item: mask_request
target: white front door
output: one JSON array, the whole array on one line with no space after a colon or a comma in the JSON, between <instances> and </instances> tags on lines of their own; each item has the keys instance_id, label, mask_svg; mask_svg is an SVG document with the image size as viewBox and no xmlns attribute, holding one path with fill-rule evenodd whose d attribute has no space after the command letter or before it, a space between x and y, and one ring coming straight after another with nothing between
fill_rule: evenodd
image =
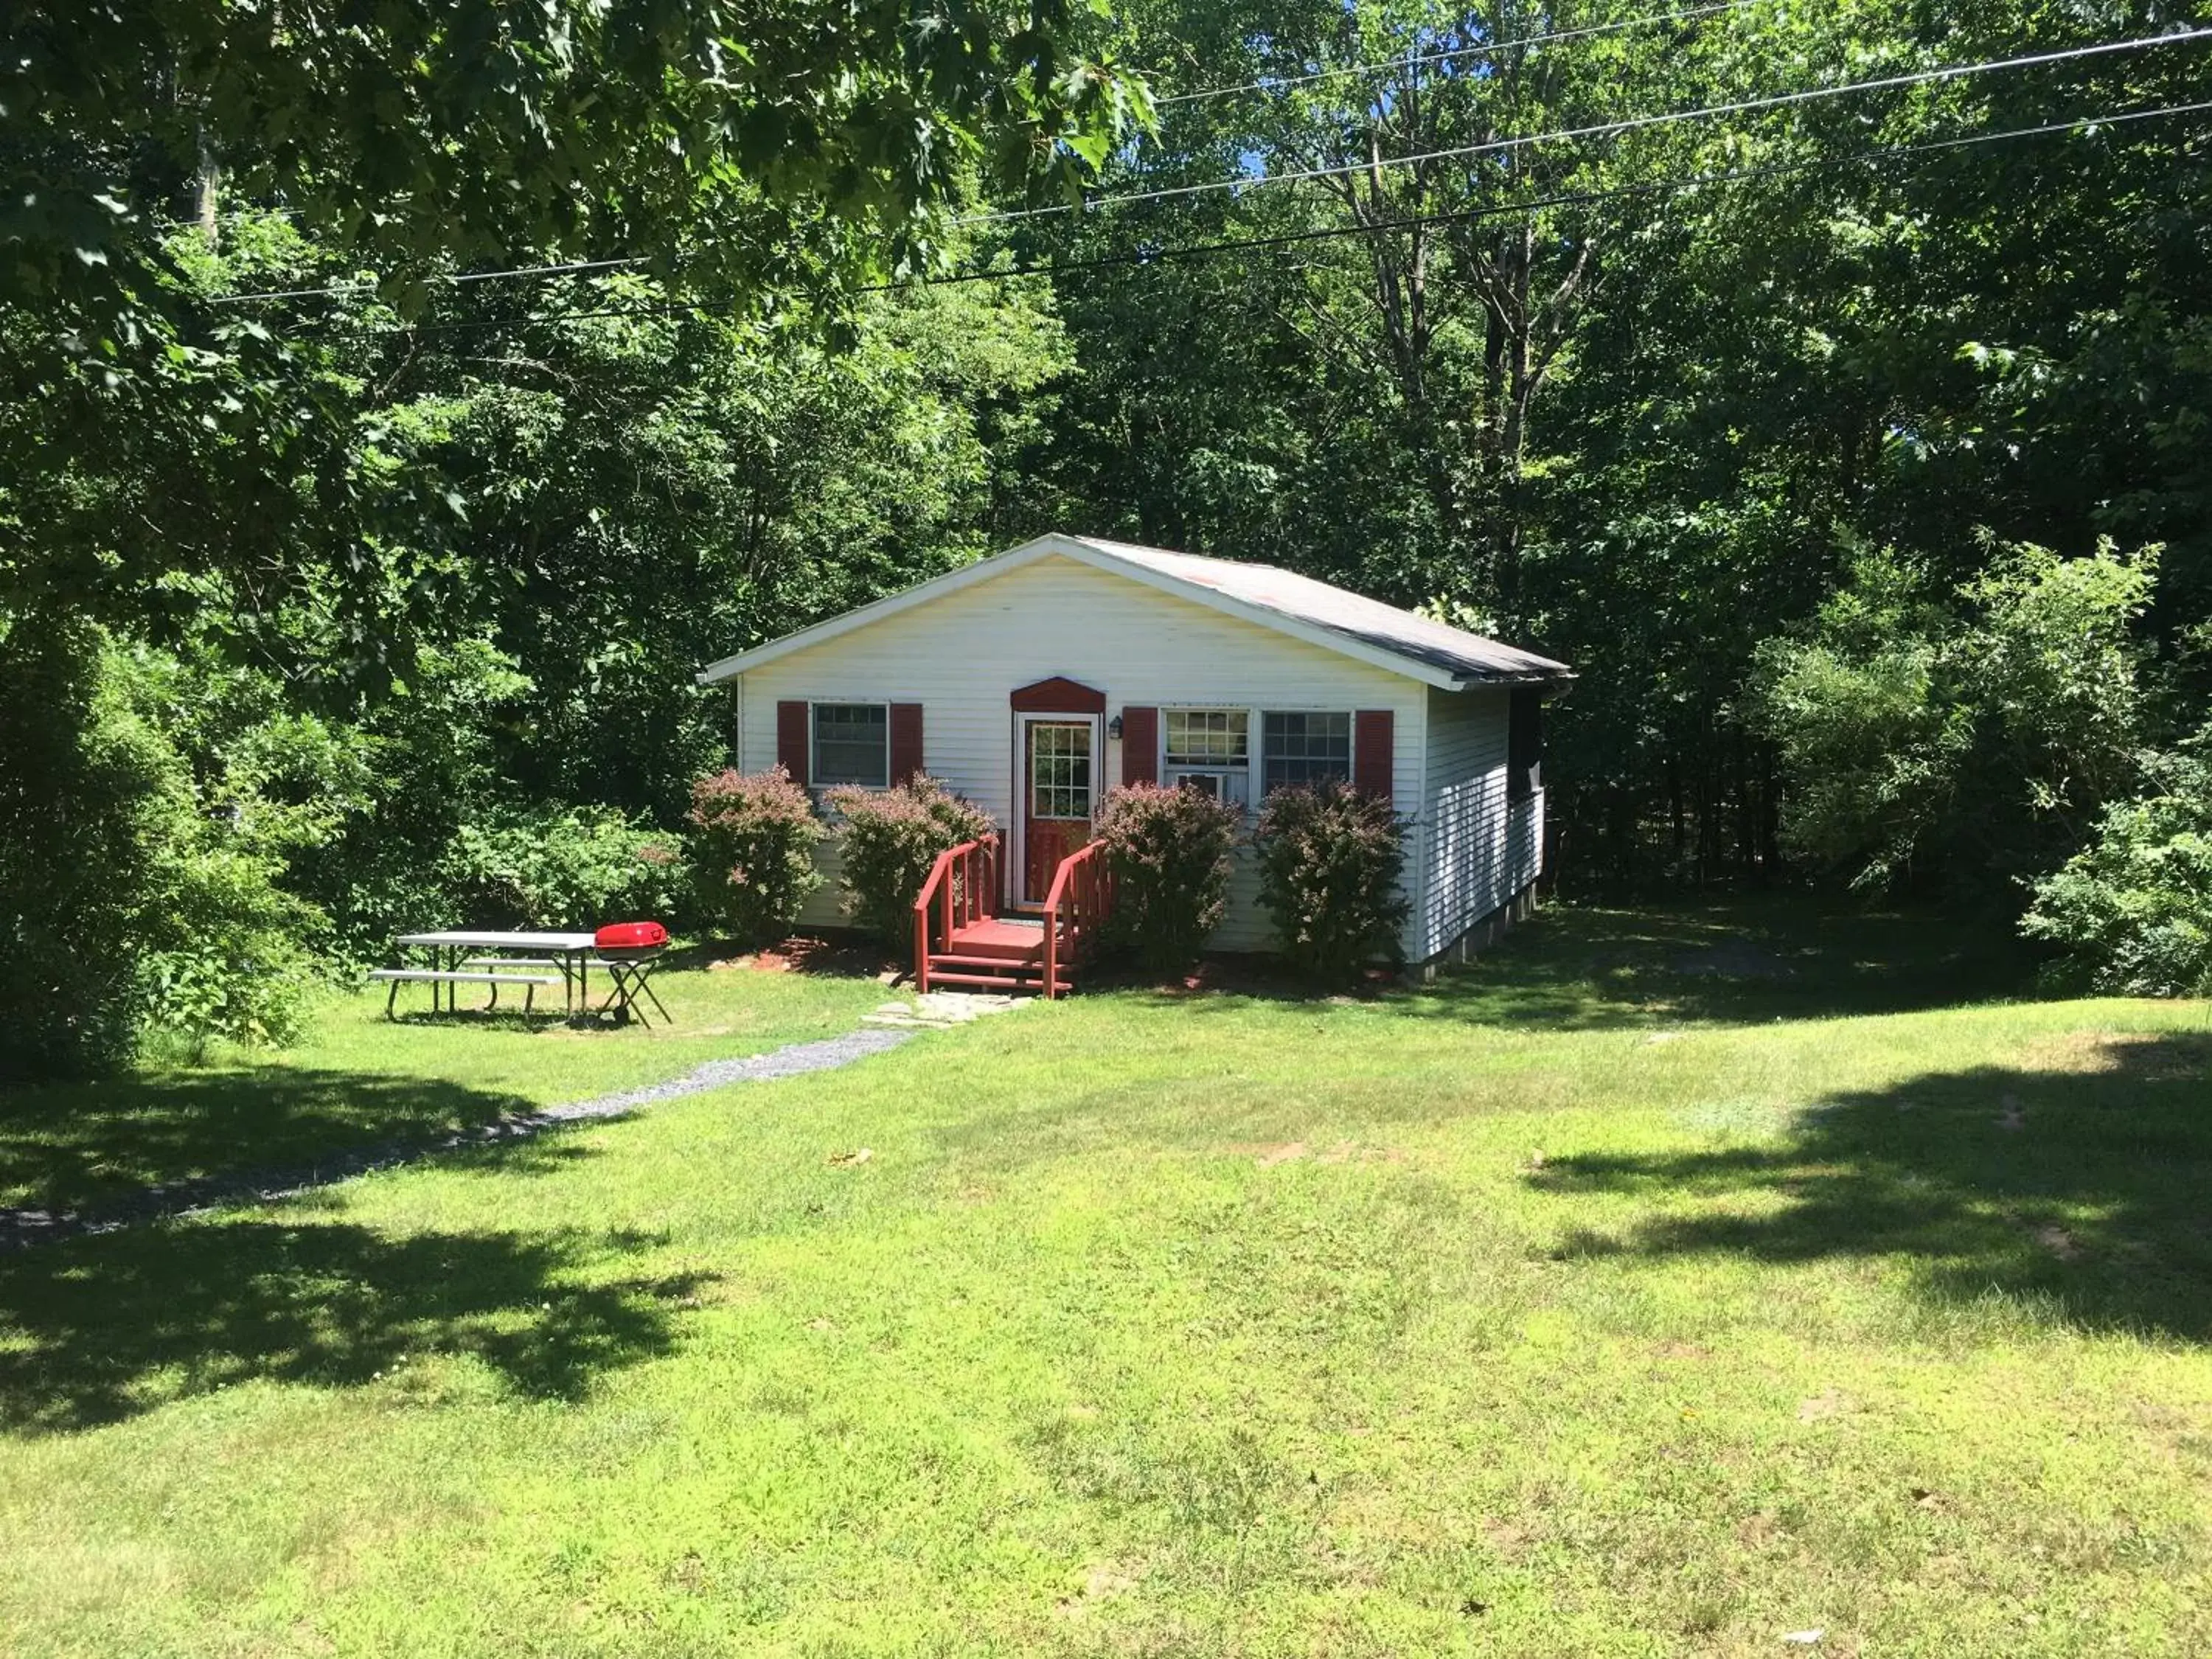
<instances>
[{"instance_id":1,"label":"white front door","mask_svg":"<svg viewBox=\"0 0 2212 1659\"><path fill-rule=\"evenodd\" d=\"M1044 904L1060 862L1089 842L1104 750L1097 717L1091 714L1022 712L1015 716L1017 857L1013 864L1017 904L1031 908Z\"/></svg>"}]
</instances>

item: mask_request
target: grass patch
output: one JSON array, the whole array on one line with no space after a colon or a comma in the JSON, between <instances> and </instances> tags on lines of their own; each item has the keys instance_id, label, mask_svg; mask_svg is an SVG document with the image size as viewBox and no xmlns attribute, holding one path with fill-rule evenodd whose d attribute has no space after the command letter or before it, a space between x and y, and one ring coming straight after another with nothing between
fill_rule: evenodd
<instances>
[{"instance_id":1,"label":"grass patch","mask_svg":"<svg viewBox=\"0 0 2212 1659\"><path fill-rule=\"evenodd\" d=\"M234 1049L203 1066L148 1065L119 1079L0 1091L0 1205L69 1209L143 1187L254 1169L303 1167L325 1152L476 1127L517 1111L572 1101L679 1075L705 1060L738 1056L848 1030L892 994L872 978L700 969L658 974L653 983L674 1024L651 1027L573 1024L554 1013L426 1013L423 988L402 987L399 1018L387 1021L383 988L332 997L312 1021L310 1040L282 1055Z\"/></svg>"},{"instance_id":2,"label":"grass patch","mask_svg":"<svg viewBox=\"0 0 2212 1659\"><path fill-rule=\"evenodd\" d=\"M1118 994L1021 1010L822 1076L679 1100L638 1118L361 1180L284 1206L78 1241L0 1260L0 1616L15 1650L39 1654L1760 1654L1816 1627L1825 1654L2043 1656L2212 1650L2212 1382L2206 1012L2201 1005L1986 1000L1955 943L1910 922L1834 924L1771 908L1550 915L1462 978L1369 1001ZM391 1077L456 1032L388 1036Z\"/></svg>"}]
</instances>

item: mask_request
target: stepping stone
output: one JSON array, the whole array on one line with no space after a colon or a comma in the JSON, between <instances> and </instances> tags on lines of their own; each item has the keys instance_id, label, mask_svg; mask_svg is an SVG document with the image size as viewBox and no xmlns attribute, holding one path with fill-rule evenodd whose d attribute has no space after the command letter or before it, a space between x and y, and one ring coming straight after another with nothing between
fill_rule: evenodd
<instances>
[{"instance_id":1,"label":"stepping stone","mask_svg":"<svg viewBox=\"0 0 2212 1659\"><path fill-rule=\"evenodd\" d=\"M893 1028L942 1030L972 1022L978 1018L1013 1010L1025 1000L1000 994L937 991L907 1000L889 1002L862 1019L865 1024Z\"/></svg>"}]
</instances>

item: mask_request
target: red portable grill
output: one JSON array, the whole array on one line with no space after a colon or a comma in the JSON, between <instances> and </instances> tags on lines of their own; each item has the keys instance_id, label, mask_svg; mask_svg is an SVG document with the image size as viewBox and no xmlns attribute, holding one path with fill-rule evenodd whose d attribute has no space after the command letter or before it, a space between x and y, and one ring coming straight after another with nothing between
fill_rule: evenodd
<instances>
[{"instance_id":1,"label":"red portable grill","mask_svg":"<svg viewBox=\"0 0 2212 1659\"><path fill-rule=\"evenodd\" d=\"M594 935L594 953L611 980L614 991L608 1007L618 1023L627 1024L633 1015L643 1021L647 1003L666 1022L670 1018L648 984L656 957L666 949L670 938L665 927L655 921L614 923L598 928Z\"/></svg>"},{"instance_id":2,"label":"red portable grill","mask_svg":"<svg viewBox=\"0 0 2212 1659\"><path fill-rule=\"evenodd\" d=\"M665 927L657 921L638 921L610 924L598 928L595 934L595 950L603 958L630 960L653 956L666 947L670 938Z\"/></svg>"}]
</instances>

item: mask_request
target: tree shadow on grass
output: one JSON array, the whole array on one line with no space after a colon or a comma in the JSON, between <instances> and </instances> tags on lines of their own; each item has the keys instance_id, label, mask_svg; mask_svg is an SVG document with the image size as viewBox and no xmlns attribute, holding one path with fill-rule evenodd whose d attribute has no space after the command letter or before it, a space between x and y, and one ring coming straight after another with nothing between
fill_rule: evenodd
<instances>
[{"instance_id":1,"label":"tree shadow on grass","mask_svg":"<svg viewBox=\"0 0 2212 1659\"><path fill-rule=\"evenodd\" d=\"M387 1235L361 1226L288 1214L228 1223L133 1230L0 1257L0 1427L20 1434L71 1431L121 1420L177 1399L255 1379L352 1388L391 1373L405 1355L473 1354L510 1389L528 1398L578 1399L599 1374L668 1352L678 1338L678 1319L704 1275L610 1276L610 1267L651 1241L627 1236L489 1231Z\"/></svg>"},{"instance_id":2,"label":"tree shadow on grass","mask_svg":"<svg viewBox=\"0 0 2212 1659\"><path fill-rule=\"evenodd\" d=\"M400 1010L385 1022L393 1029L441 1029L489 1030L535 1035L562 1026L583 1024L586 1017L557 1006L528 1012L520 1009L475 1007L460 1009Z\"/></svg>"},{"instance_id":3,"label":"tree shadow on grass","mask_svg":"<svg viewBox=\"0 0 2212 1659\"><path fill-rule=\"evenodd\" d=\"M1791 896L1763 896L1626 908L1569 906L1547 911L1517 927L1468 965L1446 970L1433 982L1332 999L1291 984L1237 983L1234 999L1159 990L1151 1000L1202 1012L1252 1000L1293 1001L1316 1008L1380 1006L1401 1015L1480 1024L1592 1030L1695 1021L1739 1024L1911 1012L2024 995L2032 983L2032 961L2025 949L1999 929L1936 914L1842 909Z\"/></svg>"},{"instance_id":4,"label":"tree shadow on grass","mask_svg":"<svg viewBox=\"0 0 2212 1659\"><path fill-rule=\"evenodd\" d=\"M93 1083L0 1091L0 1205L62 1212L118 1201L149 1185L183 1186L246 1172L282 1172L287 1177L313 1177L319 1163L338 1164L349 1153L434 1144L440 1139L528 1115L536 1107L522 1097L432 1079L272 1065L215 1070L137 1074Z\"/></svg>"},{"instance_id":5,"label":"tree shadow on grass","mask_svg":"<svg viewBox=\"0 0 2212 1659\"><path fill-rule=\"evenodd\" d=\"M1881 1256L1909 1264L1933 1299L1955 1304L1999 1291L2085 1324L2212 1340L2212 1035L2127 1036L2077 1032L2053 1037L2024 1052L2021 1065L1924 1074L1890 1088L1835 1096L1805 1110L1782 1139L1668 1155L1562 1157L1528 1179L1560 1196L1594 1192L1661 1197L1678 1211L1604 1241L1604 1253L1665 1256L1731 1253L1777 1262Z\"/></svg>"},{"instance_id":6,"label":"tree shadow on grass","mask_svg":"<svg viewBox=\"0 0 2212 1659\"><path fill-rule=\"evenodd\" d=\"M1545 1024L1558 1029L1596 1029L1696 1021L1740 1024L1905 1012L2019 996L2032 986L2032 961L2024 948L1999 928L1936 914L1841 908L1787 895L1623 909L1571 907L1545 913L1517 929L1476 961L1401 998L1407 1012L1487 1024Z\"/></svg>"}]
</instances>

